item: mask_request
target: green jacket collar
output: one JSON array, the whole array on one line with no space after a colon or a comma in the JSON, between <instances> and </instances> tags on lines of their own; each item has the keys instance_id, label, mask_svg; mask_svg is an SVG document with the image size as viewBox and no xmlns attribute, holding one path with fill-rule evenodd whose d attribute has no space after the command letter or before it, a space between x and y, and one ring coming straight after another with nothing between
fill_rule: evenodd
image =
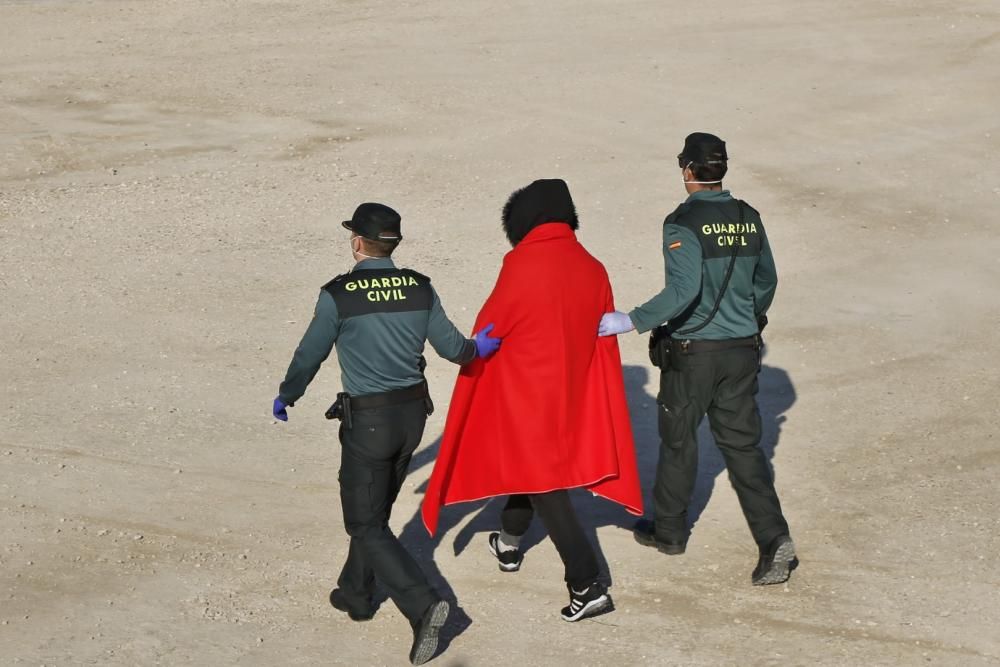
<instances>
[{"instance_id":1,"label":"green jacket collar","mask_svg":"<svg viewBox=\"0 0 1000 667\"><path fill-rule=\"evenodd\" d=\"M720 203L722 202L731 201L733 198L728 190L724 189L720 191L706 190L701 190L690 194L685 203L697 201L703 201Z\"/></svg>"},{"instance_id":2,"label":"green jacket collar","mask_svg":"<svg viewBox=\"0 0 1000 667\"><path fill-rule=\"evenodd\" d=\"M359 270L370 270L389 269L396 268L390 257L381 257L379 258L367 258L360 261L352 268L352 271Z\"/></svg>"}]
</instances>

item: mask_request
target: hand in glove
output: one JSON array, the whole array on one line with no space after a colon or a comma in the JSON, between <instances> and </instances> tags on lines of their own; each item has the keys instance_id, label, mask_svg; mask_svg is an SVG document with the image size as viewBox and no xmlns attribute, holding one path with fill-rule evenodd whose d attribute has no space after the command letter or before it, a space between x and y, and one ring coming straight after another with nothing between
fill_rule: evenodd
<instances>
[{"instance_id":1,"label":"hand in glove","mask_svg":"<svg viewBox=\"0 0 1000 667\"><path fill-rule=\"evenodd\" d=\"M288 417L286 409L288 406L278 397L276 397L273 402L273 406L272 413L275 418L281 421L288 421Z\"/></svg>"},{"instance_id":2,"label":"hand in glove","mask_svg":"<svg viewBox=\"0 0 1000 667\"><path fill-rule=\"evenodd\" d=\"M494 324L490 323L478 332L474 334L473 339L476 345L478 358L485 358L490 356L496 352L500 346L501 342L501 338L488 336L494 327Z\"/></svg>"},{"instance_id":3,"label":"hand in glove","mask_svg":"<svg viewBox=\"0 0 1000 667\"><path fill-rule=\"evenodd\" d=\"M598 331L598 336L605 336L616 335L632 331L635 327L629 315L616 310L615 312L605 313L602 317Z\"/></svg>"}]
</instances>

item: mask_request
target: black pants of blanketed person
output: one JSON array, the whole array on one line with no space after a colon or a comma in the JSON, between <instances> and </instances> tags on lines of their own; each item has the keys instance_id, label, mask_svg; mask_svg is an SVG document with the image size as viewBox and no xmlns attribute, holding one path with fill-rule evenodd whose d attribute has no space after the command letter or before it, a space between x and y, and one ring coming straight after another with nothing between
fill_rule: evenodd
<instances>
[{"instance_id":1,"label":"black pants of blanketed person","mask_svg":"<svg viewBox=\"0 0 1000 667\"><path fill-rule=\"evenodd\" d=\"M514 536L521 536L526 532L536 511L539 515L564 564L565 570L565 581L576 590L584 589L597 579L599 570L594 551L578 521L566 489L541 494L509 496L501 515L501 524L505 533Z\"/></svg>"},{"instance_id":2,"label":"black pants of blanketed person","mask_svg":"<svg viewBox=\"0 0 1000 667\"><path fill-rule=\"evenodd\" d=\"M342 451L339 478L341 500L345 527L350 537L349 553L337 583L349 606L362 613L370 608L375 581L379 582L399 609L412 623L419 621L428 606L440 598L428 582L419 565L400 543L388 526L392 507L406 476L411 457L422 436L426 419L426 411L423 398L402 404L353 412L353 427L349 431L341 425L340 436Z\"/></svg>"}]
</instances>

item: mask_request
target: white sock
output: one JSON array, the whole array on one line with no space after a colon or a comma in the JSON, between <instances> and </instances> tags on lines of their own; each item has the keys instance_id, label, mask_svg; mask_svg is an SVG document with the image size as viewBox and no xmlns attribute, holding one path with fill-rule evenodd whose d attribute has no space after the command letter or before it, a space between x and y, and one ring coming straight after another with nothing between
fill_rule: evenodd
<instances>
[{"instance_id":1,"label":"white sock","mask_svg":"<svg viewBox=\"0 0 1000 667\"><path fill-rule=\"evenodd\" d=\"M501 530L498 541L499 551L504 552L514 551L518 549L519 543L521 536L516 536L510 535Z\"/></svg>"}]
</instances>

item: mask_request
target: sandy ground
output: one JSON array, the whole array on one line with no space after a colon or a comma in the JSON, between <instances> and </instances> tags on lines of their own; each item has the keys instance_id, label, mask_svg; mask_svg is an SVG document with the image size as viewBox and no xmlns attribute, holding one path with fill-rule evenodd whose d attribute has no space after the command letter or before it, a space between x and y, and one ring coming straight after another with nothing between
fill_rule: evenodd
<instances>
[{"instance_id":1,"label":"sandy ground","mask_svg":"<svg viewBox=\"0 0 1000 667\"><path fill-rule=\"evenodd\" d=\"M781 274L762 380L765 441L802 563L787 586L750 587L756 551L707 432L695 505L698 519L687 555L671 559L634 545L623 510L581 495L577 504L610 572L618 611L578 625L558 620L566 596L552 543L536 532L522 572L502 576L485 549L485 534L497 525L497 504L452 507L441 540L429 541L416 520L456 369L434 357L427 372L438 405L391 522L445 592L458 599L439 665L983 665L1000 663L999 373L1000 369L1000 166L1000 11L995 2L720 2L709 8L644 1L547 3L173 0L0 2L0 663L34 665L405 665L410 630L390 602L368 624L352 624L326 603L346 550L337 492L338 444L322 413L340 385L332 358L284 425L270 419L270 403L323 283L349 266L345 233L337 225L361 200L385 200L405 216L399 262L431 275L453 320L468 331L506 250L498 213L509 191L541 176L568 180L582 220L580 239L608 266L620 306L631 308L661 287L660 220L684 197L673 158L690 130L715 131L729 142L732 189L763 212ZM621 338L639 455L647 490L656 460L654 381L641 335Z\"/></svg>"}]
</instances>

